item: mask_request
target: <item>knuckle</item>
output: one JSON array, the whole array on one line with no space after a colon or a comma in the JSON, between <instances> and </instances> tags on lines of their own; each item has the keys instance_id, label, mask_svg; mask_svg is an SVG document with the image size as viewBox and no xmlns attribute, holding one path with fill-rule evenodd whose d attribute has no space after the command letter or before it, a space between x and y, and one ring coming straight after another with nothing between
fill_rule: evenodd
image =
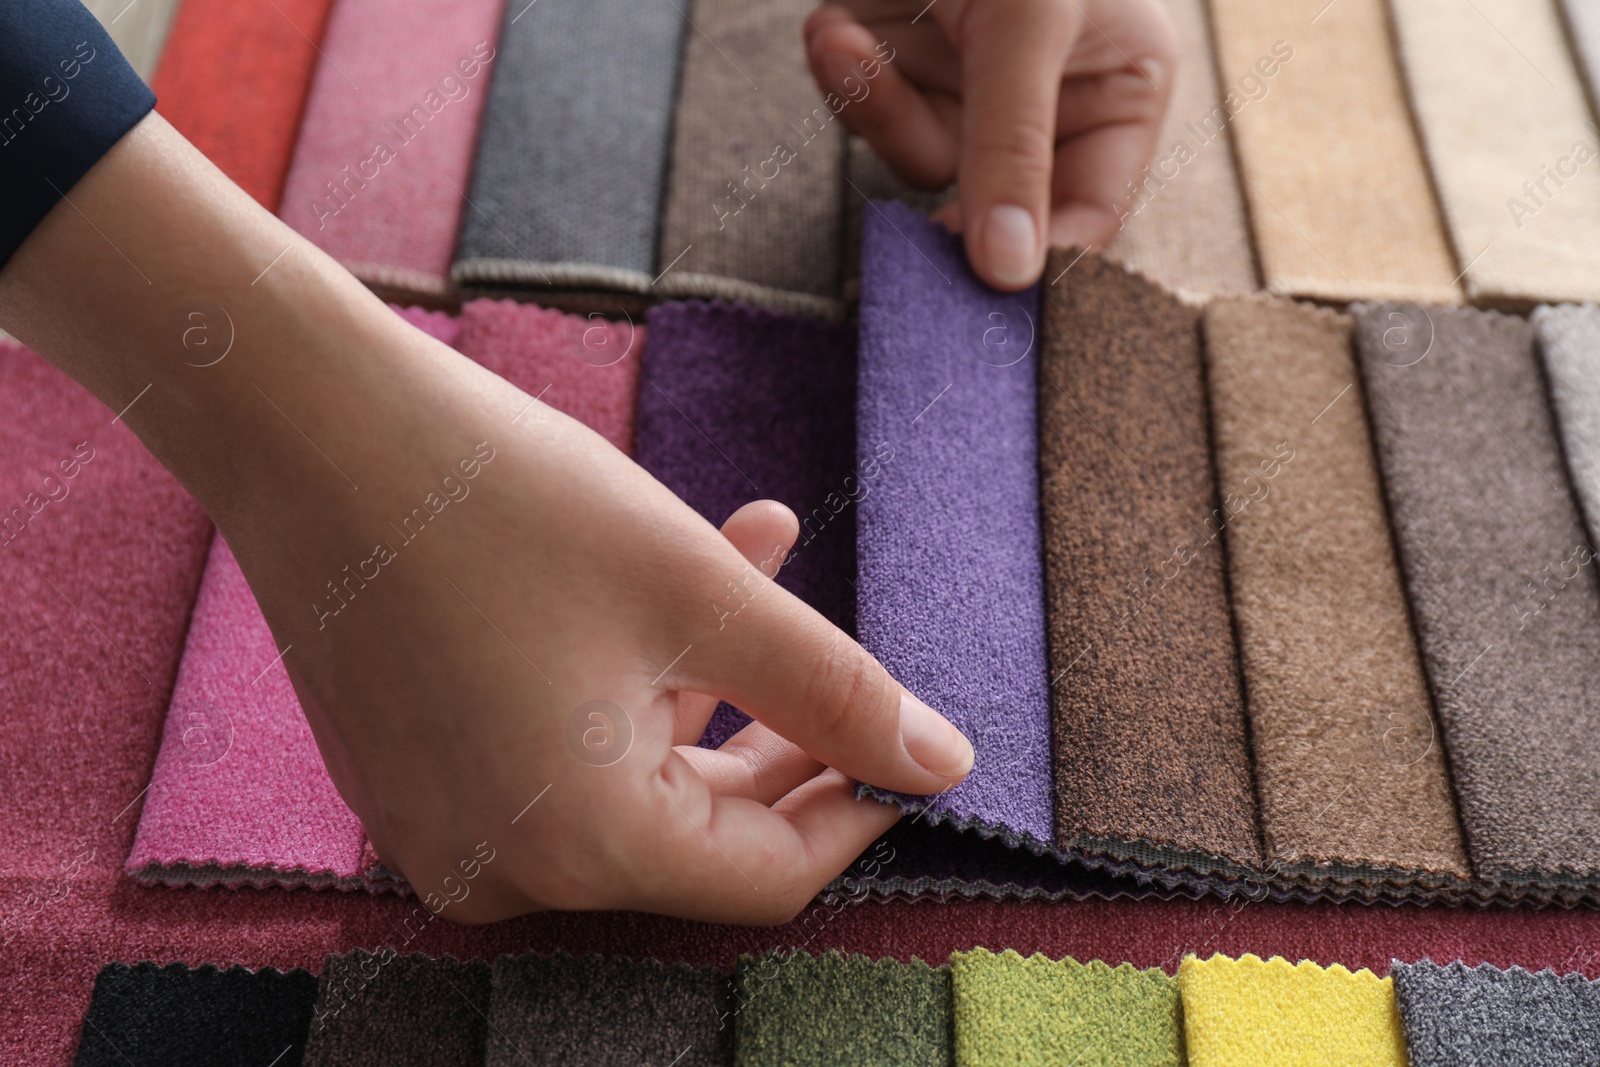
<instances>
[{"instance_id":1,"label":"knuckle","mask_svg":"<svg viewBox=\"0 0 1600 1067\"><path fill-rule=\"evenodd\" d=\"M1050 125L1046 119L1036 123L1022 115L1005 118L996 118L981 125L973 137L973 154L992 163L996 170L1028 182L1048 181L1052 171L1053 157L1053 142L1048 132Z\"/></svg>"}]
</instances>

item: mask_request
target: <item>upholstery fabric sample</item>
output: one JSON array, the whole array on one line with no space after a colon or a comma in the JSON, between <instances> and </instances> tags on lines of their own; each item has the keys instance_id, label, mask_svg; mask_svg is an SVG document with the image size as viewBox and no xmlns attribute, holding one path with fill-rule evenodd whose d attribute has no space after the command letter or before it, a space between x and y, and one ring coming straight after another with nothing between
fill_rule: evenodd
<instances>
[{"instance_id":1,"label":"upholstery fabric sample","mask_svg":"<svg viewBox=\"0 0 1600 1067\"><path fill-rule=\"evenodd\" d=\"M485 1067L537 1067L544 1064L604 1067L643 1064L672 1064L676 1067L720 1067L728 1062L727 979L716 970L617 959L523 956L501 956L494 961Z\"/></svg>"},{"instance_id":2,"label":"upholstery fabric sample","mask_svg":"<svg viewBox=\"0 0 1600 1067\"><path fill-rule=\"evenodd\" d=\"M1151 282L1091 253L1066 270L1076 252L1055 250L1046 273L1061 280L1046 289L1041 332L1039 448L1054 728L1056 828L1059 846L1124 855L1156 849L1152 862L1206 864L1212 856L1252 867L1260 861L1241 686L1225 584L1221 540L1229 515L1219 498L1211 467L1197 314Z\"/></svg>"},{"instance_id":3,"label":"upholstery fabric sample","mask_svg":"<svg viewBox=\"0 0 1600 1067\"><path fill-rule=\"evenodd\" d=\"M1204 322L1217 470L1229 518L1226 547L1238 630L1268 866L1332 863L1469 876L1447 771L1395 556L1351 346L1347 317L1278 299L1228 298L1208 305Z\"/></svg>"},{"instance_id":4,"label":"upholstery fabric sample","mask_svg":"<svg viewBox=\"0 0 1600 1067\"><path fill-rule=\"evenodd\" d=\"M1521 1067L1597 1067L1600 1063L1600 984L1576 974L1559 975L1548 969L1535 974L1518 967L1503 971L1486 963L1471 969L1458 961L1442 967L1427 960L1412 964L1396 961L1392 974L1412 1067L1453 1067L1460 1064L1515 1064Z\"/></svg>"},{"instance_id":5,"label":"upholstery fabric sample","mask_svg":"<svg viewBox=\"0 0 1600 1067\"><path fill-rule=\"evenodd\" d=\"M793 508L802 525L796 544L777 573L777 581L848 632L853 631L856 509L877 489L886 472L857 464L854 443L855 354L853 337L845 327L818 319L721 303L668 303L650 309L639 392L637 460L706 519L718 527L739 507L754 499L773 498ZM719 709L702 743L714 748L749 720L726 705Z\"/></svg>"},{"instance_id":6,"label":"upholstery fabric sample","mask_svg":"<svg viewBox=\"0 0 1600 1067\"><path fill-rule=\"evenodd\" d=\"M1028 839L1037 850L1052 842L1051 783L1035 427L1036 290L1004 295L990 291L971 274L957 239L904 204L873 202L864 234L859 343L857 446L860 477L875 490L858 501L858 628L861 641L902 684L961 728L975 746L976 765L964 783L930 800L907 802L930 811L927 818Z\"/></svg>"},{"instance_id":7,"label":"upholstery fabric sample","mask_svg":"<svg viewBox=\"0 0 1600 1067\"><path fill-rule=\"evenodd\" d=\"M1600 167L1594 166L1600 148L1554 3L1523 4L1517 0L1393 0L1391 7L1402 62L1422 140L1469 296L1478 302L1516 304L1561 300L1578 301L1600 299L1600 263L1588 251L1600 237Z\"/></svg>"},{"instance_id":8,"label":"upholstery fabric sample","mask_svg":"<svg viewBox=\"0 0 1600 1067\"><path fill-rule=\"evenodd\" d=\"M488 1026L486 1014L490 1005L491 967L481 960L430 959L420 954L400 955L391 947L375 953L359 949L328 956L319 979L304 1057L305 1067L366 1067L373 1064L425 1067L481 1067L484 1061Z\"/></svg>"},{"instance_id":9,"label":"upholstery fabric sample","mask_svg":"<svg viewBox=\"0 0 1600 1067\"><path fill-rule=\"evenodd\" d=\"M139 76L149 82L156 69L180 0L139 0L138 4L125 0L84 0L85 5L106 28L119 49Z\"/></svg>"},{"instance_id":10,"label":"upholstery fabric sample","mask_svg":"<svg viewBox=\"0 0 1600 1067\"><path fill-rule=\"evenodd\" d=\"M1497 313L1383 304L1362 309L1356 333L1384 485L1424 661L1434 692L1471 861L1480 878L1503 881L1592 881L1600 871L1600 837L1592 831L1600 797L1600 732L1593 719L1600 700L1600 610L1588 538L1579 518L1545 398L1529 322Z\"/></svg>"},{"instance_id":11,"label":"upholstery fabric sample","mask_svg":"<svg viewBox=\"0 0 1600 1067\"><path fill-rule=\"evenodd\" d=\"M1012 1063L1021 1065L1078 1064L1082 1067L1186 1067L1178 981L1157 969L1142 971L1127 963L1112 967L1098 960L1083 965L1070 958L1057 961L1040 954L1025 958L1009 948L998 955L981 948L951 956L956 1067Z\"/></svg>"},{"instance_id":12,"label":"upholstery fabric sample","mask_svg":"<svg viewBox=\"0 0 1600 1067\"><path fill-rule=\"evenodd\" d=\"M801 952L790 955L775 953L741 960L730 1000L734 1046L733 1063L740 1067L779 1067L790 1064L846 1063L927 1067L952 1063L950 971L946 966L932 967L914 958L909 962L828 953L817 957Z\"/></svg>"},{"instance_id":13,"label":"upholstery fabric sample","mask_svg":"<svg viewBox=\"0 0 1600 1067\"><path fill-rule=\"evenodd\" d=\"M574 286L646 293L657 272L657 241L682 34L687 20L675 4L638 5L627 0L591 0L580 4L508 4L458 249L453 275L456 283L554 287Z\"/></svg>"},{"instance_id":14,"label":"upholstery fabric sample","mask_svg":"<svg viewBox=\"0 0 1600 1067\"><path fill-rule=\"evenodd\" d=\"M845 303L852 305L860 299L861 246L867 216L874 212L873 201L898 200L924 214L931 214L945 202L954 198L956 190L953 184L939 192L916 189L898 177L862 137L852 134L847 137L844 165L844 209L845 221L842 296Z\"/></svg>"},{"instance_id":15,"label":"upholstery fabric sample","mask_svg":"<svg viewBox=\"0 0 1600 1067\"><path fill-rule=\"evenodd\" d=\"M1218 62L1213 53L1205 0L1164 0L1177 34L1179 59L1166 115L1155 144L1155 158L1130 191L1120 231L1104 252L1107 258L1122 262L1183 295L1242 293L1257 289L1257 274L1251 237L1228 128L1231 114L1218 90ZM1225 71L1231 86L1247 72L1230 69Z\"/></svg>"},{"instance_id":16,"label":"upholstery fabric sample","mask_svg":"<svg viewBox=\"0 0 1600 1067\"><path fill-rule=\"evenodd\" d=\"M1600 518L1600 308L1593 306L1540 306L1532 316L1565 456L1578 500L1587 521L1591 547L1600 540L1593 535Z\"/></svg>"},{"instance_id":17,"label":"upholstery fabric sample","mask_svg":"<svg viewBox=\"0 0 1600 1067\"><path fill-rule=\"evenodd\" d=\"M1390 41L1385 0L1344 0L1333 6L1322 0L1217 0L1212 5L1221 68L1230 81L1222 114L1230 114L1265 283L1272 292L1333 300L1406 299L1458 303L1457 274L1416 138Z\"/></svg>"},{"instance_id":18,"label":"upholstery fabric sample","mask_svg":"<svg viewBox=\"0 0 1600 1067\"><path fill-rule=\"evenodd\" d=\"M1587 88L1592 106L1600 110L1600 9L1584 0L1561 0L1561 10L1564 17L1565 26Z\"/></svg>"},{"instance_id":19,"label":"upholstery fabric sample","mask_svg":"<svg viewBox=\"0 0 1600 1067\"><path fill-rule=\"evenodd\" d=\"M401 4L388 0L340 0L329 17L321 50L325 60L317 66L279 212L284 220L367 282L391 290L436 294L445 292L467 192L480 115L494 72L503 0L423 0Z\"/></svg>"},{"instance_id":20,"label":"upholstery fabric sample","mask_svg":"<svg viewBox=\"0 0 1600 1067\"><path fill-rule=\"evenodd\" d=\"M126 1067L130 1064L161 1064L173 1067L207 1067L222 1063L271 1064L275 1067L300 1067L318 981L303 969L283 973L271 968L255 971L238 966L222 970L210 965L192 969L178 962L164 966L145 962L134 965L110 964L98 974L75 1060L76 1067Z\"/></svg>"},{"instance_id":21,"label":"upholstery fabric sample","mask_svg":"<svg viewBox=\"0 0 1600 1067\"><path fill-rule=\"evenodd\" d=\"M174 21L152 86L158 97L158 111L220 169L266 208L277 211L314 67L320 62L317 49L333 0L184 0Z\"/></svg>"},{"instance_id":22,"label":"upholstery fabric sample","mask_svg":"<svg viewBox=\"0 0 1600 1067\"><path fill-rule=\"evenodd\" d=\"M1248 953L1238 960L1216 955L1208 959L1185 958L1178 969L1188 1060L1191 1067L1217 1067L1269 1063L1286 1067L1316 1067L1333 1062L1350 1067L1407 1067L1406 1048L1391 977L1380 978L1365 969L1352 973L1338 963L1326 969L1306 960L1294 965L1279 956L1266 961Z\"/></svg>"},{"instance_id":23,"label":"upholstery fabric sample","mask_svg":"<svg viewBox=\"0 0 1600 1067\"><path fill-rule=\"evenodd\" d=\"M692 9L695 30L686 35L657 265L663 273L656 288L669 295L727 298L815 314L838 314L842 230L844 129L813 82L802 46L802 24L814 5L807 0L697 0Z\"/></svg>"}]
</instances>

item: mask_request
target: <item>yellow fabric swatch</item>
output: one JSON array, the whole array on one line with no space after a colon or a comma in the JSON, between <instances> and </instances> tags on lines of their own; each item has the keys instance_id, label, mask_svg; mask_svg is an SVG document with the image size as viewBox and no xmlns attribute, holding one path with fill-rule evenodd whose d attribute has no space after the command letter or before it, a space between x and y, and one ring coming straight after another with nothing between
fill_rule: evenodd
<instances>
[{"instance_id":1,"label":"yellow fabric swatch","mask_svg":"<svg viewBox=\"0 0 1600 1067\"><path fill-rule=\"evenodd\" d=\"M1353 973L1338 964L1326 969L1307 960L1293 966L1279 956L1266 961L1250 953L1237 960L1218 955L1203 961L1191 955L1182 961L1178 974L1190 1067L1408 1067L1404 1036L1391 978L1378 978L1366 969Z\"/></svg>"}]
</instances>

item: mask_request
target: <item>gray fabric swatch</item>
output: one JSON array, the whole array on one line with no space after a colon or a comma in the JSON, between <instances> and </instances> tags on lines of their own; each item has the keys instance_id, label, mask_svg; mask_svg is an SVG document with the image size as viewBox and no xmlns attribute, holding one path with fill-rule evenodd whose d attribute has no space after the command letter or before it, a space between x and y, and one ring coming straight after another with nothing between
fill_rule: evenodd
<instances>
[{"instance_id":1,"label":"gray fabric swatch","mask_svg":"<svg viewBox=\"0 0 1600 1067\"><path fill-rule=\"evenodd\" d=\"M1533 347L1533 327L1521 318L1473 310L1379 304L1360 309L1356 333L1381 471L1425 665L1435 694L1471 859L1479 876L1488 880L1593 880L1600 866L1600 606L1590 548L1569 485Z\"/></svg>"},{"instance_id":2,"label":"gray fabric swatch","mask_svg":"<svg viewBox=\"0 0 1600 1067\"><path fill-rule=\"evenodd\" d=\"M491 975L489 964L480 960L431 959L421 954L401 956L388 947L375 953L359 949L327 956L319 983L304 1060L305 1067L363 1067L371 1063L390 1067L480 1067L484 1060Z\"/></svg>"},{"instance_id":3,"label":"gray fabric swatch","mask_svg":"<svg viewBox=\"0 0 1600 1067\"><path fill-rule=\"evenodd\" d=\"M1457 961L1444 968L1428 961L1407 964L1396 961L1391 970L1411 1067L1600 1067L1600 984L1578 974L1558 975L1550 969L1534 974L1516 966L1504 972L1486 963L1472 969Z\"/></svg>"},{"instance_id":4,"label":"gray fabric swatch","mask_svg":"<svg viewBox=\"0 0 1600 1067\"><path fill-rule=\"evenodd\" d=\"M673 3L638 4L630 0L545 0L536 4L508 3L457 253L453 276L458 284L562 288L583 286L645 292L656 273L657 237L685 17Z\"/></svg>"},{"instance_id":5,"label":"gray fabric swatch","mask_svg":"<svg viewBox=\"0 0 1600 1067\"><path fill-rule=\"evenodd\" d=\"M1600 522L1600 308L1592 305L1540 306L1532 316L1549 382L1551 397L1575 492L1585 514L1591 537Z\"/></svg>"}]
</instances>

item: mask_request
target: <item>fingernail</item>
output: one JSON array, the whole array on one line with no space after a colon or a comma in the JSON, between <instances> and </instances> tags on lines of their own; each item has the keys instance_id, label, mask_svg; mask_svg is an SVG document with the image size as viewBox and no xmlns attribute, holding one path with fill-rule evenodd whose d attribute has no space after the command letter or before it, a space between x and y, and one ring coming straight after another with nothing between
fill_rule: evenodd
<instances>
[{"instance_id":1,"label":"fingernail","mask_svg":"<svg viewBox=\"0 0 1600 1067\"><path fill-rule=\"evenodd\" d=\"M1000 204L989 209L985 220L983 243L991 274L1005 284L1021 286L1032 282L1038 270L1038 231L1031 214L1025 209L1016 205Z\"/></svg>"},{"instance_id":2,"label":"fingernail","mask_svg":"<svg viewBox=\"0 0 1600 1067\"><path fill-rule=\"evenodd\" d=\"M975 754L970 743L948 720L909 693L902 693L900 707L900 729L903 746L917 763L934 775L948 780L960 780L972 769Z\"/></svg>"},{"instance_id":3,"label":"fingernail","mask_svg":"<svg viewBox=\"0 0 1600 1067\"><path fill-rule=\"evenodd\" d=\"M841 89L845 88L846 81L856 75L853 59L847 54L836 52L829 52L822 55L821 64L830 84Z\"/></svg>"}]
</instances>

